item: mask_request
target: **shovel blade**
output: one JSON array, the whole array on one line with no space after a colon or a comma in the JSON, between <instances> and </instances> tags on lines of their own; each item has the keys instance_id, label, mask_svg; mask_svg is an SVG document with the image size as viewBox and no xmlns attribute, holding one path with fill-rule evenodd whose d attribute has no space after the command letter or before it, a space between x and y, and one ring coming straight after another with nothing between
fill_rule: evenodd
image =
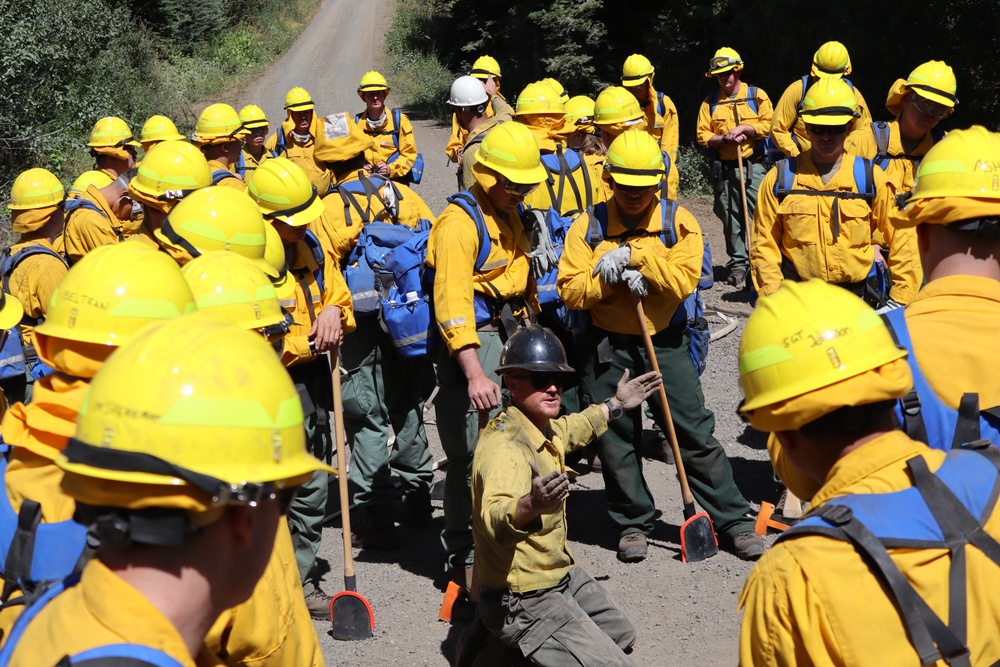
<instances>
[{"instance_id":1,"label":"shovel blade","mask_svg":"<svg viewBox=\"0 0 1000 667\"><path fill-rule=\"evenodd\" d=\"M681 556L683 562L697 562L714 556L718 551L718 544L715 534L714 527L707 513L699 512L686 520L680 528L681 544Z\"/></svg>"},{"instance_id":2,"label":"shovel blade","mask_svg":"<svg viewBox=\"0 0 1000 667\"><path fill-rule=\"evenodd\" d=\"M343 591L334 596L331 601L330 610L332 625L331 634L334 639L342 641L353 641L372 638L375 625L372 609L367 600L358 593L351 591Z\"/></svg>"}]
</instances>

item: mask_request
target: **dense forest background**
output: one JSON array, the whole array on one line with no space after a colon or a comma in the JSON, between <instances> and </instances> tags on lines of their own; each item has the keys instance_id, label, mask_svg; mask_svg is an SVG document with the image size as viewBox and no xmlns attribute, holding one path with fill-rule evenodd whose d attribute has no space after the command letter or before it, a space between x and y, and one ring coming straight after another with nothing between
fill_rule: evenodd
<instances>
[{"instance_id":1,"label":"dense forest background","mask_svg":"<svg viewBox=\"0 0 1000 667\"><path fill-rule=\"evenodd\" d=\"M0 0L0 63L0 200L4 200L14 177L25 168L44 165L68 182L93 163L83 145L98 115L114 114L125 119L137 135L147 116L160 112L174 119L182 132L190 132L196 120L188 105L229 86L232 81L266 63L287 48L320 0L67 0Z\"/></svg>"},{"instance_id":2,"label":"dense forest background","mask_svg":"<svg viewBox=\"0 0 1000 667\"><path fill-rule=\"evenodd\" d=\"M525 84L550 75L562 82L570 94L594 95L607 84L619 84L622 64L631 53L644 53L656 67L655 87L671 96L681 117L681 144L693 142L695 120L700 102L717 84L704 76L710 58L719 46L735 47L746 63L743 80L763 88L775 103L790 82L808 73L813 53L822 43L834 39L847 45L854 66L850 78L864 94L876 119L890 117L883 105L890 85L926 60L943 60L954 68L958 81L959 109L941 126L948 129L979 123L996 130L1000 119L1000 5L991 0L926 0L909 4L864 0L841 0L819 4L797 0L632 0L626 3L612 0L401 0L386 46L411 104L429 113L441 113L453 75L466 72L477 55L490 54L498 60L503 70L502 91L510 101Z\"/></svg>"}]
</instances>

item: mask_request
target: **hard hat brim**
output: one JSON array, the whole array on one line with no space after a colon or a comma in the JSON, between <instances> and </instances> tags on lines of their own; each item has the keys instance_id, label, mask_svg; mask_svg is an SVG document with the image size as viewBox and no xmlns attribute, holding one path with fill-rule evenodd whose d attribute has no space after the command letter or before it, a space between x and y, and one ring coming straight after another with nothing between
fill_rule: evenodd
<instances>
[{"instance_id":1,"label":"hard hat brim","mask_svg":"<svg viewBox=\"0 0 1000 667\"><path fill-rule=\"evenodd\" d=\"M272 218L280 220L293 227L300 227L305 226L317 219L322 215L325 210L325 206L321 198L316 196L307 208L290 215L277 215Z\"/></svg>"},{"instance_id":2,"label":"hard hat brim","mask_svg":"<svg viewBox=\"0 0 1000 667\"><path fill-rule=\"evenodd\" d=\"M19 300L11 294L3 293L2 307L0 307L0 329L7 330L12 328L20 322L24 314L23 308ZM16 335L16 332L11 332L12 335Z\"/></svg>"},{"instance_id":3,"label":"hard hat brim","mask_svg":"<svg viewBox=\"0 0 1000 667\"><path fill-rule=\"evenodd\" d=\"M547 173L541 162L534 167L524 169L504 168L489 164L483 161L480 157L480 153L478 150L475 156L477 161L485 167L494 171L504 176L513 183L524 185L530 185L539 184L545 181L547 177Z\"/></svg>"},{"instance_id":4,"label":"hard hat brim","mask_svg":"<svg viewBox=\"0 0 1000 667\"><path fill-rule=\"evenodd\" d=\"M843 114L811 115L802 113L801 117L806 124L829 126L835 126L847 124L856 119L853 115Z\"/></svg>"},{"instance_id":5,"label":"hard hat brim","mask_svg":"<svg viewBox=\"0 0 1000 667\"><path fill-rule=\"evenodd\" d=\"M643 83L652 76L652 73L648 73L642 75L631 77L622 77L621 81L622 85L627 87L632 86L637 86Z\"/></svg>"}]
</instances>

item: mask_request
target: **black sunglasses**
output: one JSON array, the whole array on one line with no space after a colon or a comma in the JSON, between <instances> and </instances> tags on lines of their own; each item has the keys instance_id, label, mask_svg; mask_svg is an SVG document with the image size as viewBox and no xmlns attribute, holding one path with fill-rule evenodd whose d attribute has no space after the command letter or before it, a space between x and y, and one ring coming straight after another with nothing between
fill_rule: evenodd
<instances>
[{"instance_id":1,"label":"black sunglasses","mask_svg":"<svg viewBox=\"0 0 1000 667\"><path fill-rule=\"evenodd\" d=\"M848 131L848 124L840 125L825 125L807 124L806 128L810 133L822 136L838 136Z\"/></svg>"},{"instance_id":2,"label":"black sunglasses","mask_svg":"<svg viewBox=\"0 0 1000 667\"><path fill-rule=\"evenodd\" d=\"M508 375L507 377L511 379L530 381L533 388L537 390L544 390L554 385L560 390L572 382L569 375L553 373L533 373L524 375Z\"/></svg>"}]
</instances>

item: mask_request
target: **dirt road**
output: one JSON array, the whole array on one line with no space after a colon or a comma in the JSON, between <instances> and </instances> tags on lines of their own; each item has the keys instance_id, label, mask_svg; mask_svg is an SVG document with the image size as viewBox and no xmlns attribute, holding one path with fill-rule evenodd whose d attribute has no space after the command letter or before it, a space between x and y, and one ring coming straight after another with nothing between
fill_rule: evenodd
<instances>
[{"instance_id":1,"label":"dirt road","mask_svg":"<svg viewBox=\"0 0 1000 667\"><path fill-rule=\"evenodd\" d=\"M674 467L655 461L644 461L647 481L663 513L650 540L650 557L640 564L626 565L615 560L617 536L606 513L602 477L584 473L574 486L569 499L570 544L577 562L602 583L635 623L639 637L633 657L638 665L704 667L736 664L739 621L737 598L750 565L725 552L703 563L688 565L679 560L678 527L683 517ZM444 522L439 502L435 504L434 525L423 532L404 527L405 547L393 552L356 551L358 588L372 604L376 621L375 638L361 642L336 642L329 636L327 623L316 623L328 665L448 665L460 627L438 622L437 616L446 580L439 534ZM393 10L393 3L358 3L345 0L327 0L293 48L241 95L238 102L263 105L274 127L283 116L282 102L286 89L300 84L313 94L319 114L363 108L354 91L361 74L382 64L377 56ZM739 487L755 508L762 499L775 503L778 494L760 435L746 429L735 415L738 400L736 354L743 319L736 331L713 344L703 381L707 404L717 415L716 435L730 456ZM454 170L447 166L443 151L449 128L425 121L414 121L415 135L427 165L423 183L416 189L437 214L444 208L446 196L454 192ZM343 589L340 524L327 528L320 556L330 564L323 587L331 594ZM712 246L716 264L725 264L721 225L705 204L682 202L694 212ZM741 294L719 283L705 294L707 305L749 312ZM436 459L443 456L433 423L434 407L427 407L427 427Z\"/></svg>"}]
</instances>

